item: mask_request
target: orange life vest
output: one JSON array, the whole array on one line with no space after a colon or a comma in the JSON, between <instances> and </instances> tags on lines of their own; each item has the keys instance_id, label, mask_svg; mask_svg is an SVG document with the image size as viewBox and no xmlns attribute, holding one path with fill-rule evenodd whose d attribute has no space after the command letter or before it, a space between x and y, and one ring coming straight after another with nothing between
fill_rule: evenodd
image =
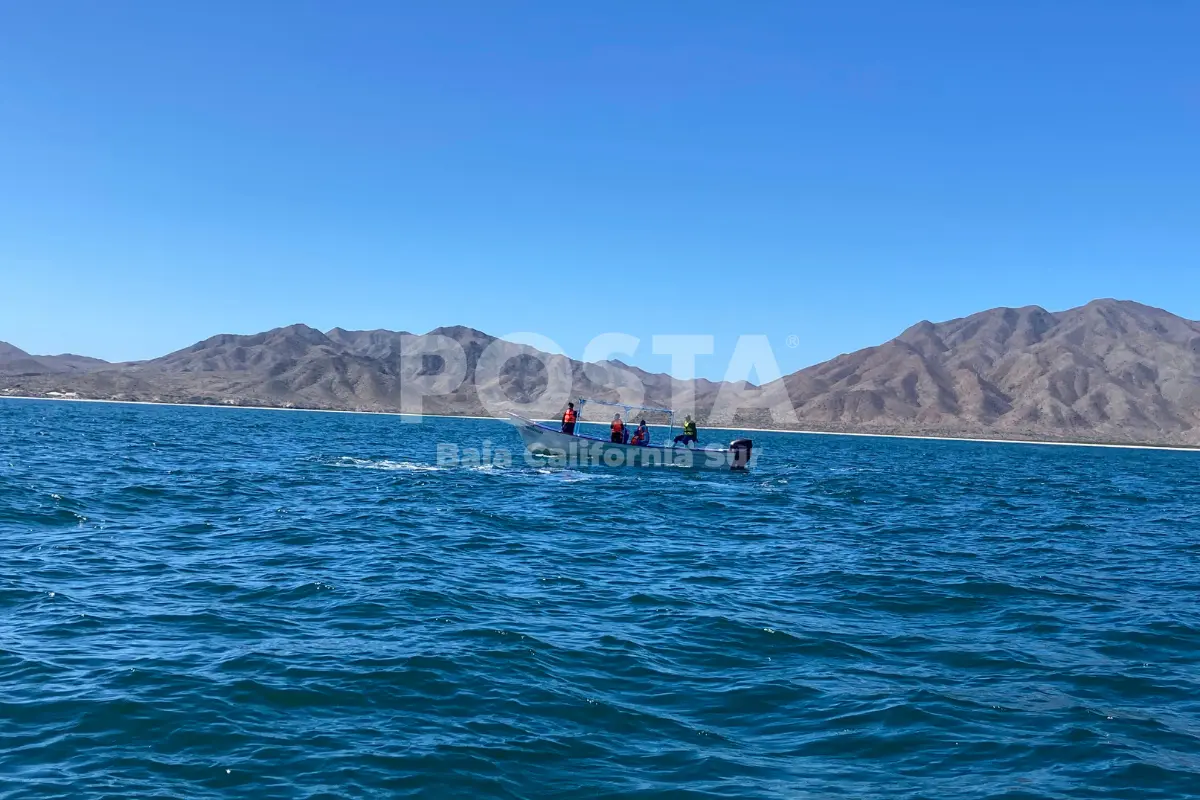
<instances>
[{"instance_id":1,"label":"orange life vest","mask_svg":"<svg viewBox=\"0 0 1200 800\"><path fill-rule=\"evenodd\" d=\"M645 434L641 428L636 429L631 438L631 443L640 445L645 443L646 438Z\"/></svg>"},{"instance_id":2,"label":"orange life vest","mask_svg":"<svg viewBox=\"0 0 1200 800\"><path fill-rule=\"evenodd\" d=\"M614 433L619 433L623 432L624 426L623 422L620 420L613 420L611 427L611 431Z\"/></svg>"},{"instance_id":3,"label":"orange life vest","mask_svg":"<svg viewBox=\"0 0 1200 800\"><path fill-rule=\"evenodd\" d=\"M572 423L576 422L577 416L575 409L568 408L565 412L563 416L563 423Z\"/></svg>"}]
</instances>

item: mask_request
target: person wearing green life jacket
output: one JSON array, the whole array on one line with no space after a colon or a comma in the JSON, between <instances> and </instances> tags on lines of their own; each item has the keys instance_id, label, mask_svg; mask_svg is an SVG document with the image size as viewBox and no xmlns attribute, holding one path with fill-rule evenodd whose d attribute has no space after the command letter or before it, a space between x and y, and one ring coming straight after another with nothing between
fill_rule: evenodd
<instances>
[{"instance_id":1,"label":"person wearing green life jacket","mask_svg":"<svg viewBox=\"0 0 1200 800\"><path fill-rule=\"evenodd\" d=\"M683 427L683 433L675 437L674 442L677 444L682 444L686 445L693 444L698 444L697 431L696 424L690 415L686 415Z\"/></svg>"}]
</instances>

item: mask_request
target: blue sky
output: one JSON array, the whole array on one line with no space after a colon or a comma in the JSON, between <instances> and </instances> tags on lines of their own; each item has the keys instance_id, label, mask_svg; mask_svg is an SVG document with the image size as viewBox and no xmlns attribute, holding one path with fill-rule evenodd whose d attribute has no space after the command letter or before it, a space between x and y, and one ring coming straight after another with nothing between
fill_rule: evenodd
<instances>
[{"instance_id":1,"label":"blue sky","mask_svg":"<svg viewBox=\"0 0 1200 800\"><path fill-rule=\"evenodd\" d=\"M712 334L718 353L697 363L699 373L719 378L738 334L767 334L785 372L888 339L919 319L947 319L1003 304L1067 308L1100 296L1134 299L1200 319L1200 5L1187 2L633 3L131 2L6 3L0 19L0 338L39 353L71 351L117 360L157 356L218 332L248 333L300 321L319 327L428 329L461 323L495 334L534 330L577 356L594 335L619 330L644 339L633 362L665 371L668 359L649 354L652 334Z\"/></svg>"}]
</instances>

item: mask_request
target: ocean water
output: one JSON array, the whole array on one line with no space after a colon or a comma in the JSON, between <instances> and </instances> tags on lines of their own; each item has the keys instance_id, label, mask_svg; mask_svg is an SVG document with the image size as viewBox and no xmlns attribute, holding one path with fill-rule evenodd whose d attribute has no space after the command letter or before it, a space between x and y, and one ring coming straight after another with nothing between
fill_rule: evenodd
<instances>
[{"instance_id":1,"label":"ocean water","mask_svg":"<svg viewBox=\"0 0 1200 800\"><path fill-rule=\"evenodd\" d=\"M524 464L436 465L437 444L519 448L516 432L502 422L441 419L412 424L381 416L0 400L0 798L748 797L781 798L1200 798L1200 454L754 433L759 469L747 475L605 469L553 470ZM702 432L702 440L726 441L732 432Z\"/></svg>"}]
</instances>

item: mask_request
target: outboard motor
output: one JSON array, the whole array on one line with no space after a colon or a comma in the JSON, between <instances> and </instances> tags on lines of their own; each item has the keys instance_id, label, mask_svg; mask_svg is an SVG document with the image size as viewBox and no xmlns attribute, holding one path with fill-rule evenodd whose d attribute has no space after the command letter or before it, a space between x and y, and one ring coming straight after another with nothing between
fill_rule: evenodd
<instances>
[{"instance_id":1,"label":"outboard motor","mask_svg":"<svg viewBox=\"0 0 1200 800\"><path fill-rule=\"evenodd\" d=\"M736 471L745 471L750 461L752 450L752 440L748 439L740 439L730 442L730 469Z\"/></svg>"}]
</instances>

